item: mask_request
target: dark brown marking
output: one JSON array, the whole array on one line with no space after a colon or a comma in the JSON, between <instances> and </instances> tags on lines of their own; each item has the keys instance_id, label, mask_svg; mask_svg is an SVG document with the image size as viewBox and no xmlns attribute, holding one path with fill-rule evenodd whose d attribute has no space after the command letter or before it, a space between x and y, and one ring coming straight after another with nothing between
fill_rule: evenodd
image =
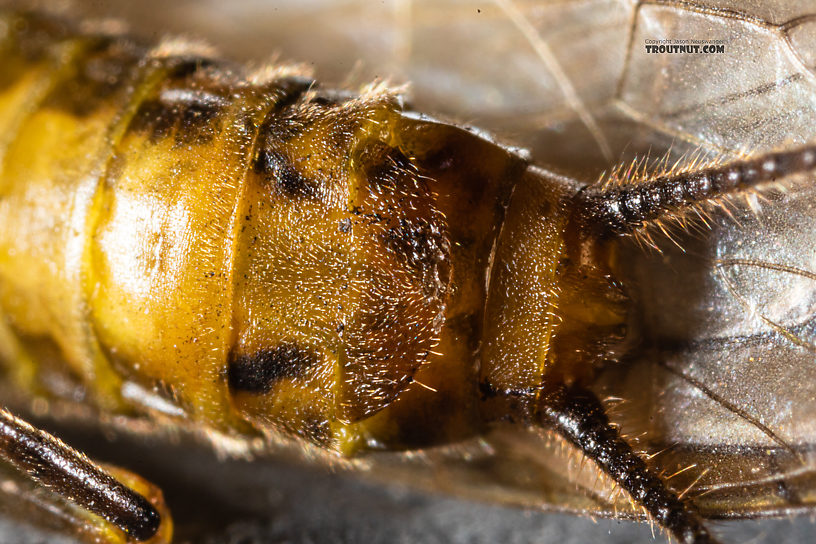
<instances>
[{"instance_id":1,"label":"dark brown marking","mask_svg":"<svg viewBox=\"0 0 816 544\"><path fill-rule=\"evenodd\" d=\"M411 162L401 150L378 141L370 144L359 152L359 161L363 175L374 194L383 195L388 206L367 215L374 221L385 223L386 227L383 237L387 249L395 254L411 268L429 276L423 279L431 281L435 268L448 259L449 247L442 217L434 213L429 190Z\"/></svg>"},{"instance_id":2,"label":"dark brown marking","mask_svg":"<svg viewBox=\"0 0 816 544\"><path fill-rule=\"evenodd\" d=\"M304 126L304 115L299 109L307 92L315 85L314 81L308 78L296 76L276 79L268 84L265 93L274 96L274 107L267 114L261 125L259 133L260 148L274 148L276 144L285 143L291 138L301 133Z\"/></svg>"},{"instance_id":3,"label":"dark brown marking","mask_svg":"<svg viewBox=\"0 0 816 544\"><path fill-rule=\"evenodd\" d=\"M174 123L171 119L169 114L173 110L162 104L157 100L145 100L139 107L129 127L129 131L140 133L148 133L150 142L154 143L168 136Z\"/></svg>"},{"instance_id":4,"label":"dark brown marking","mask_svg":"<svg viewBox=\"0 0 816 544\"><path fill-rule=\"evenodd\" d=\"M413 269L422 270L436 265L445 261L448 255L448 246L445 236L437 225L425 219L419 218L411 219L401 218L396 226L388 229L385 234L387 246L390 250L396 253Z\"/></svg>"},{"instance_id":5,"label":"dark brown marking","mask_svg":"<svg viewBox=\"0 0 816 544\"><path fill-rule=\"evenodd\" d=\"M231 353L228 368L228 383L231 390L254 393L268 393L279 380L286 379L293 379L302 375L305 370L317 363L317 356L312 352L301 348L291 343L286 343L269 350L262 350L251 355Z\"/></svg>"},{"instance_id":6,"label":"dark brown marking","mask_svg":"<svg viewBox=\"0 0 816 544\"><path fill-rule=\"evenodd\" d=\"M129 127L130 132L146 133L150 142L155 143L165 138L173 137L177 146L193 144L202 145L209 143L218 132L221 115L229 105L229 79L228 72L222 70L209 59L201 58L173 58L163 60L171 66L164 84L157 95L141 103Z\"/></svg>"},{"instance_id":7,"label":"dark brown marking","mask_svg":"<svg viewBox=\"0 0 816 544\"><path fill-rule=\"evenodd\" d=\"M281 150L289 139L301 133L303 129L304 115L296 109L301 104L306 94L315 84L314 80L300 76L291 76L275 80L269 84L267 92L274 95L274 108L270 110L260 127L259 136L259 146L252 163L254 173L263 176L268 184L279 188L282 194L292 197L306 198L314 195L317 189L316 182L307 178L297 171L289 157Z\"/></svg>"},{"instance_id":8,"label":"dark brown marking","mask_svg":"<svg viewBox=\"0 0 816 544\"><path fill-rule=\"evenodd\" d=\"M211 141L215 132L213 121L218 115L221 109L214 101L195 100L194 94L191 99L183 102L158 99L147 100L141 104L131 124L130 130L138 132L146 132L151 142L155 143L174 134L176 139L176 143L180 145L192 143L205 144Z\"/></svg>"},{"instance_id":9,"label":"dark brown marking","mask_svg":"<svg viewBox=\"0 0 816 544\"><path fill-rule=\"evenodd\" d=\"M429 154L424 157L422 161L422 166L430 170L441 172L453 170L459 167L459 156L456 149L450 144L446 145L442 145L437 149L432 150Z\"/></svg>"},{"instance_id":10,"label":"dark brown marking","mask_svg":"<svg viewBox=\"0 0 816 544\"><path fill-rule=\"evenodd\" d=\"M167 81L177 87L181 85L183 82L191 80L197 73L217 72L219 64L214 60L206 57L190 56L179 56L164 59L165 63L170 66L167 76Z\"/></svg>"},{"instance_id":11,"label":"dark brown marking","mask_svg":"<svg viewBox=\"0 0 816 544\"><path fill-rule=\"evenodd\" d=\"M360 160L364 177L373 186L395 187L400 181L404 182L412 180L416 176L415 170L411 162L399 149L388 146L381 142L376 142L364 148L360 154Z\"/></svg>"},{"instance_id":12,"label":"dark brown marking","mask_svg":"<svg viewBox=\"0 0 816 544\"><path fill-rule=\"evenodd\" d=\"M315 83L313 79L301 76L289 76L291 77L282 78L274 81L272 90L277 96L275 103L275 110L279 111L296 104L301 100L307 91L314 87Z\"/></svg>"},{"instance_id":13,"label":"dark brown marking","mask_svg":"<svg viewBox=\"0 0 816 544\"><path fill-rule=\"evenodd\" d=\"M274 149L266 148L260 148L253 163L253 171L265 177L266 183L278 187L282 193L290 197L307 198L315 195L317 191L316 183L300 174L294 167L289 159L283 154Z\"/></svg>"}]
</instances>

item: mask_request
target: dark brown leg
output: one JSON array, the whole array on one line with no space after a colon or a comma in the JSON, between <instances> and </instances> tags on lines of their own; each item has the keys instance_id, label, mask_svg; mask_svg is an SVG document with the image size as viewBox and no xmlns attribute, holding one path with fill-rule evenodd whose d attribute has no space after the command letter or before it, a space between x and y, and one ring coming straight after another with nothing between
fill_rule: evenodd
<instances>
[{"instance_id":1,"label":"dark brown leg","mask_svg":"<svg viewBox=\"0 0 816 544\"><path fill-rule=\"evenodd\" d=\"M648 224L705 201L715 200L725 195L743 192L763 183L774 181L795 174L816 169L816 146L808 146L796 150L766 154L755 158L670 176L663 176L641 183L608 187L589 186L577 194L574 202L578 229L590 235L602 238L630 233Z\"/></svg>"},{"instance_id":2,"label":"dark brown leg","mask_svg":"<svg viewBox=\"0 0 816 544\"><path fill-rule=\"evenodd\" d=\"M603 407L596 395L580 386L558 386L540 398L539 415L542 425L556 432L579 449L605 472L640 505L644 507L651 517L683 544L704 544L717 542L706 529L700 516L691 505L684 502L655 474L611 425Z\"/></svg>"},{"instance_id":3,"label":"dark brown leg","mask_svg":"<svg viewBox=\"0 0 816 544\"><path fill-rule=\"evenodd\" d=\"M121 483L81 454L51 435L34 427L14 416L5 409L0 409L0 457L21 473L56 494L103 518L119 528L136 541L147 541L157 533L162 517L151 503L141 495Z\"/></svg>"}]
</instances>

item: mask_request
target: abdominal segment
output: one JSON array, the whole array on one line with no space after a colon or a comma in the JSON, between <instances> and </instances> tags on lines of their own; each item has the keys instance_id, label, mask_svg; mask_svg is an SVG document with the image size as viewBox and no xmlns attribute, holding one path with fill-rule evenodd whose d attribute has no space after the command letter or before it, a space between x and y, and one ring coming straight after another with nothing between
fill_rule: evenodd
<instances>
[{"instance_id":1,"label":"abdominal segment","mask_svg":"<svg viewBox=\"0 0 816 544\"><path fill-rule=\"evenodd\" d=\"M82 35L48 18L5 14L0 106L0 333L9 340L2 353L10 374L27 392L86 399L103 408L180 418L230 432L284 433L349 453L365 447L408 447L473 434L478 428L476 358L481 339L489 261L512 185L526 167L523 159L461 128L404 114L397 98L384 88L372 88L353 98L319 90L314 82L284 69L262 77L201 57L189 48L166 44L149 50L118 35Z\"/></svg>"}]
</instances>

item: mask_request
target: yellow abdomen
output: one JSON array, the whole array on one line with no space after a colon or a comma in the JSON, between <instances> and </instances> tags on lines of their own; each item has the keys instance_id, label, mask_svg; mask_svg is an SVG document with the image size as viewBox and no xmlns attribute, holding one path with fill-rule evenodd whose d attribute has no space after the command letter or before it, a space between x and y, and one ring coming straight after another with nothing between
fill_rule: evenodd
<instances>
[{"instance_id":1,"label":"yellow abdomen","mask_svg":"<svg viewBox=\"0 0 816 544\"><path fill-rule=\"evenodd\" d=\"M105 409L158 412L228 431L281 431L350 453L362 447L404 447L465 436L479 430L477 354L482 337L489 262L512 186L525 169L524 160L457 127L404 115L393 96L380 89L352 99L313 90L311 81L281 74L260 80L173 48L144 49L116 36L79 37L51 20L7 14L0 101L0 305L4 318L0 337L8 339L2 354L17 382L31 392L86 398Z\"/></svg>"}]
</instances>

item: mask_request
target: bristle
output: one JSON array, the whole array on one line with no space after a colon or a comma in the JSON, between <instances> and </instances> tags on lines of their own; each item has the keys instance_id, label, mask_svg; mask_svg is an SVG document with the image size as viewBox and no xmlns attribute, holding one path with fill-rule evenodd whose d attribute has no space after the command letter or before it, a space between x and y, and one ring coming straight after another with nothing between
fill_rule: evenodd
<instances>
[{"instance_id":1,"label":"bristle","mask_svg":"<svg viewBox=\"0 0 816 544\"><path fill-rule=\"evenodd\" d=\"M660 177L672 177L698 171L702 169L719 167L735 160L735 155L718 154L711 157L709 150L699 148L693 151L685 153L677 158L670 164L673 153L671 148L656 159L652 159L650 150L646 155L635 157L631 161L618 163L609 170L601 174L595 185L605 189L612 187L621 187L641 184ZM742 154L737 158L742 159Z\"/></svg>"},{"instance_id":2,"label":"bristle","mask_svg":"<svg viewBox=\"0 0 816 544\"><path fill-rule=\"evenodd\" d=\"M699 481L701 479L708 473L710 469L706 468L688 485L684 491L677 496L682 499Z\"/></svg>"},{"instance_id":3,"label":"bristle","mask_svg":"<svg viewBox=\"0 0 816 544\"><path fill-rule=\"evenodd\" d=\"M153 58L186 57L193 57L212 58L216 56L216 49L211 45L201 40L176 37L169 37L161 40L157 46L150 51L149 55Z\"/></svg>"},{"instance_id":4,"label":"bristle","mask_svg":"<svg viewBox=\"0 0 816 544\"><path fill-rule=\"evenodd\" d=\"M590 186L579 192L574 199L575 218L578 230L592 232L601 237L616 235L637 235L640 230L654 227L682 249L666 226L673 224L687 232L689 218L720 208L730 215L729 207L734 205L733 199L749 195L748 205L756 214L759 210L756 194L783 185L780 180L816 169L816 146L807 146L789 151L773 152L750 157L744 160L725 162L722 157L704 158L702 150L698 150L673 165L667 172L660 171L660 166L667 164L666 156L657 161L658 168L647 173L648 156L635 159L626 165L621 164L613 168L609 178L596 185Z\"/></svg>"},{"instance_id":5,"label":"bristle","mask_svg":"<svg viewBox=\"0 0 816 544\"><path fill-rule=\"evenodd\" d=\"M540 415L545 426L555 430L570 442L584 451L586 456L594 461L599 468L626 490L630 500L646 508L648 512L661 526L666 528L685 544L702 544L716 541L707 530L698 513L691 505L680 500L666 484L665 480L656 475L632 449L631 441L612 428L600 402L594 394L574 385L569 387L563 386L555 389L542 398Z\"/></svg>"},{"instance_id":6,"label":"bristle","mask_svg":"<svg viewBox=\"0 0 816 544\"><path fill-rule=\"evenodd\" d=\"M696 467L697 466L696 464L692 464L680 469L669 476L665 477L664 480L670 480L679 475L683 473Z\"/></svg>"},{"instance_id":7,"label":"bristle","mask_svg":"<svg viewBox=\"0 0 816 544\"><path fill-rule=\"evenodd\" d=\"M313 79L313 70L309 65L301 63L289 63L281 62L275 54L268 62L264 63L258 67L250 69L247 76L247 80L254 85L264 85L281 79L290 78L296 78Z\"/></svg>"}]
</instances>

